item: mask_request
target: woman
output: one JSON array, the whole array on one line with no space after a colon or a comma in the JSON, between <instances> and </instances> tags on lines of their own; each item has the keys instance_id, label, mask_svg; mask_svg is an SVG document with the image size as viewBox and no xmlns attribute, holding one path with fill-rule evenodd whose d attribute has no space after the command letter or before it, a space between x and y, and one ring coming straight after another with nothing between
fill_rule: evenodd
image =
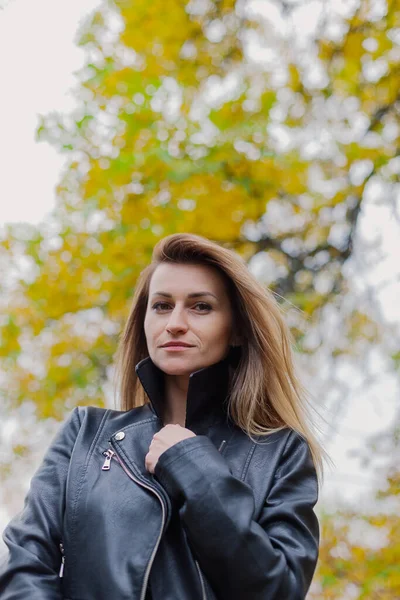
<instances>
[{"instance_id":1,"label":"woman","mask_svg":"<svg viewBox=\"0 0 400 600\"><path fill-rule=\"evenodd\" d=\"M152 262L141 275L119 349L116 374L119 378L122 412L85 406L76 408L58 434L33 479L23 512L11 521L3 534L10 553L0 575L1 600L145 600L304 600L312 578L318 557L319 525L313 509L318 497L317 470L321 471L323 453L308 422L304 399L293 370L289 333L273 295L259 285L237 254L201 237L178 233L161 240L154 249Z\"/></svg>"}]
</instances>

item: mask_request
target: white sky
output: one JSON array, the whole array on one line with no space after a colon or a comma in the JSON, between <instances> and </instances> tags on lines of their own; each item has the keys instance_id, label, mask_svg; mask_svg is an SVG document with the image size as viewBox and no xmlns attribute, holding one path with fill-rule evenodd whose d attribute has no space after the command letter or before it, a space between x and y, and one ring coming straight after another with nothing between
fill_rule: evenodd
<instances>
[{"instance_id":1,"label":"white sky","mask_svg":"<svg viewBox=\"0 0 400 600\"><path fill-rule=\"evenodd\" d=\"M54 188L58 182L63 159L48 143L36 143L34 138L39 114L46 114L52 111L68 111L73 105L73 100L68 91L75 83L73 74L83 63L83 51L75 46L75 34L80 21L99 4L97 0L11 0L0 12L0 50L2 77L2 94L0 100L0 223L23 220L35 223L40 222L54 204ZM371 481L371 474L361 468L359 461L349 456L350 451L364 446L366 434L380 431L392 422L397 403L397 389L394 377L388 376L377 390L373 387L354 396L342 414L343 431L337 433L329 450L338 466L335 473L327 476L323 495L345 497L353 499L363 493ZM399 272L399 225L387 211L371 208L365 211L360 223L364 233L370 239L383 235L386 258L368 274L369 281L379 284ZM398 325L400 321L400 285L395 283L383 289L380 298L387 318ZM351 379L351 373L342 376Z\"/></svg>"},{"instance_id":2,"label":"white sky","mask_svg":"<svg viewBox=\"0 0 400 600\"><path fill-rule=\"evenodd\" d=\"M72 96L67 92L75 83L73 74L83 63L83 51L74 44L76 31L81 19L99 4L98 0L13 0L0 11L0 49L2 80L2 92L0 100L0 162L2 166L0 176L0 222L23 220L38 223L54 203L54 193L63 159L48 143L35 143L35 131L37 127L39 114L46 114L55 110L68 110L74 105Z\"/></svg>"}]
</instances>

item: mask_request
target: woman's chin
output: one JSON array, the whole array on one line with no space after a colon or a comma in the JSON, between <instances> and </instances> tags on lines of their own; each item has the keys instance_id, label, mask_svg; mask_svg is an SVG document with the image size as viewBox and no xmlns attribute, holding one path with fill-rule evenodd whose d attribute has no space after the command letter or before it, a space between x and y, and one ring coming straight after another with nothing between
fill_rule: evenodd
<instances>
[{"instance_id":1,"label":"woman's chin","mask_svg":"<svg viewBox=\"0 0 400 600\"><path fill-rule=\"evenodd\" d=\"M177 367L179 366L169 365L161 365L159 368L166 374L172 376L185 376L189 377L190 375L195 369L185 366Z\"/></svg>"},{"instance_id":2,"label":"woman's chin","mask_svg":"<svg viewBox=\"0 0 400 600\"><path fill-rule=\"evenodd\" d=\"M191 373L192 373L198 370L203 367L191 361L184 360L171 357L157 362L157 365L165 374L173 376L185 376L189 377Z\"/></svg>"}]
</instances>

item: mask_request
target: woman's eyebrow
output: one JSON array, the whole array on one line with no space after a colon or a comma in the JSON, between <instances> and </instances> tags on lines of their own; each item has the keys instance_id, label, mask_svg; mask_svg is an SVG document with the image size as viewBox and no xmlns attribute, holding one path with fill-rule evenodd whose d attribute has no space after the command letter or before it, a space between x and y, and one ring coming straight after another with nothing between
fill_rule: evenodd
<instances>
[{"instance_id":1,"label":"woman's eyebrow","mask_svg":"<svg viewBox=\"0 0 400 600\"><path fill-rule=\"evenodd\" d=\"M188 294L188 298L194 298L198 297L211 296L218 300L217 296L214 294L210 292L206 291L203 291L199 292L195 292ZM166 292L161 291L157 291L152 294L152 296L163 296L168 298L172 298L172 295Z\"/></svg>"}]
</instances>

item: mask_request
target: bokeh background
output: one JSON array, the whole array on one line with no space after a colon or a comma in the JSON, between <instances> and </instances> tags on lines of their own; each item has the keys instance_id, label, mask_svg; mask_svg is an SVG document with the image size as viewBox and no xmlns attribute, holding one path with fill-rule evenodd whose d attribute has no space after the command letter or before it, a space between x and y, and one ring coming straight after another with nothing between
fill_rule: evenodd
<instances>
[{"instance_id":1,"label":"bokeh background","mask_svg":"<svg viewBox=\"0 0 400 600\"><path fill-rule=\"evenodd\" d=\"M127 316L137 276L148 261L157 239L172 232L194 232L211 238L245 256L252 272L278 295L296 340L298 366L321 415L322 438L336 466L327 470L317 509L321 522L321 553L309 599L400 599L400 417L399 394L400 342L400 0L164 0L106 1L84 0L0 0L0 51L2 71L0 106L0 438L0 530L21 507L31 477L60 423L75 405L114 406L112 376L117 339Z\"/></svg>"}]
</instances>

